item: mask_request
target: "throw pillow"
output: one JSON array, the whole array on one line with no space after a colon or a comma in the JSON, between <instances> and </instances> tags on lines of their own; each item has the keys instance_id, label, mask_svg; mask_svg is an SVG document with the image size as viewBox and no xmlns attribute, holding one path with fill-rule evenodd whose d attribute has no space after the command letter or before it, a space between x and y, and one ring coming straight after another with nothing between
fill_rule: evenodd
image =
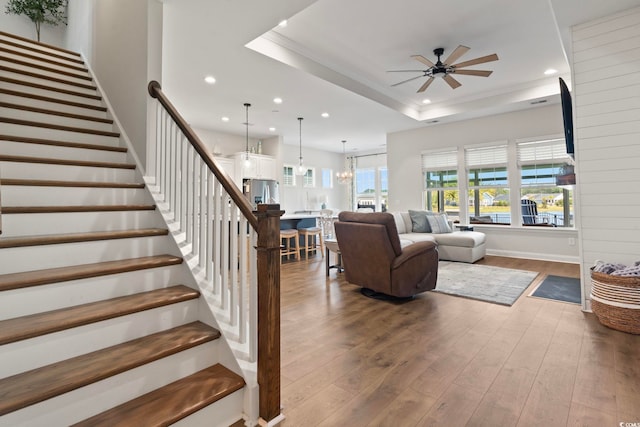
<instances>
[{"instance_id":1,"label":"throw pillow","mask_svg":"<svg viewBox=\"0 0 640 427\"><path fill-rule=\"evenodd\" d=\"M412 222L412 232L419 233L431 233L431 228L427 219L427 216L431 214L431 212L425 211L421 211L409 210L409 214Z\"/></svg>"},{"instance_id":2,"label":"throw pillow","mask_svg":"<svg viewBox=\"0 0 640 427\"><path fill-rule=\"evenodd\" d=\"M452 231L448 223L447 214L441 213L427 216L427 219L433 234L451 233Z\"/></svg>"}]
</instances>

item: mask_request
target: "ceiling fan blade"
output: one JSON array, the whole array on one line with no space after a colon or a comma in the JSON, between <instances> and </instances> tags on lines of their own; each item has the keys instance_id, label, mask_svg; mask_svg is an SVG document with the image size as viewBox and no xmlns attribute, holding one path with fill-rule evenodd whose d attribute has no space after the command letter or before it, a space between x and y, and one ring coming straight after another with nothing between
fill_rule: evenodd
<instances>
[{"instance_id":1,"label":"ceiling fan blade","mask_svg":"<svg viewBox=\"0 0 640 427\"><path fill-rule=\"evenodd\" d=\"M467 75L478 76L487 77L491 75L493 71L479 70L457 70L454 68L452 72L456 74L463 75Z\"/></svg>"},{"instance_id":2,"label":"ceiling fan blade","mask_svg":"<svg viewBox=\"0 0 640 427\"><path fill-rule=\"evenodd\" d=\"M449 64L452 66L456 68L461 68L470 66L484 63L498 60L499 59L497 55L498 54L492 54L490 55L485 56L456 64Z\"/></svg>"},{"instance_id":3,"label":"ceiling fan blade","mask_svg":"<svg viewBox=\"0 0 640 427\"><path fill-rule=\"evenodd\" d=\"M386 72L390 73L395 72L417 72L424 73L425 70L387 70Z\"/></svg>"},{"instance_id":4,"label":"ceiling fan blade","mask_svg":"<svg viewBox=\"0 0 640 427\"><path fill-rule=\"evenodd\" d=\"M461 83L460 83L450 75L448 74L444 76L443 75L443 80L449 84L452 89L456 89L457 87L461 86Z\"/></svg>"},{"instance_id":5,"label":"ceiling fan blade","mask_svg":"<svg viewBox=\"0 0 640 427\"><path fill-rule=\"evenodd\" d=\"M425 76L421 75L419 76L413 77L406 80L401 81L397 83L391 85L391 87L394 87L402 84Z\"/></svg>"},{"instance_id":6,"label":"ceiling fan blade","mask_svg":"<svg viewBox=\"0 0 640 427\"><path fill-rule=\"evenodd\" d=\"M421 55L413 55L410 57L428 66L429 67L433 67L435 64L423 56Z\"/></svg>"},{"instance_id":7,"label":"ceiling fan blade","mask_svg":"<svg viewBox=\"0 0 640 427\"><path fill-rule=\"evenodd\" d=\"M470 48L462 45L460 45L443 61L445 65L446 64L451 64L466 53L466 52L470 50Z\"/></svg>"},{"instance_id":8,"label":"ceiling fan blade","mask_svg":"<svg viewBox=\"0 0 640 427\"><path fill-rule=\"evenodd\" d=\"M434 80L434 77L430 77L430 78L426 80L424 84L418 89L417 93L420 93L425 91Z\"/></svg>"}]
</instances>

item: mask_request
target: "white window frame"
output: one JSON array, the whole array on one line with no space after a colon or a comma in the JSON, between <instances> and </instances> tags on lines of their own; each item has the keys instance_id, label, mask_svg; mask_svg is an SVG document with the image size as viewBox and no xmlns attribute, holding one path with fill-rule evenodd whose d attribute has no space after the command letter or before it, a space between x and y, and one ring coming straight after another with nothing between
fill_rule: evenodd
<instances>
[{"instance_id":1,"label":"white window frame","mask_svg":"<svg viewBox=\"0 0 640 427\"><path fill-rule=\"evenodd\" d=\"M444 197L444 191L449 191L453 190L458 191L458 197L460 200L460 172L458 166L458 148L451 150L445 150L425 151L421 152L422 175L423 191L423 206L428 210L432 210L429 201L428 192L435 191L438 193L438 204L440 212L445 212ZM457 187L428 187L426 177L428 172L448 172L455 171L456 175Z\"/></svg>"},{"instance_id":2,"label":"white window frame","mask_svg":"<svg viewBox=\"0 0 640 427\"><path fill-rule=\"evenodd\" d=\"M296 166L286 164L284 165L283 166L283 186L291 187L295 187L296 185L296 173L295 175ZM286 173L287 169L290 169L291 173L290 175Z\"/></svg>"},{"instance_id":3,"label":"white window frame","mask_svg":"<svg viewBox=\"0 0 640 427\"><path fill-rule=\"evenodd\" d=\"M322 168L321 171L321 184L322 188L328 188L330 189L334 187L334 183L333 170L329 168ZM329 182L329 186L325 186L324 179L325 173L328 173Z\"/></svg>"},{"instance_id":4,"label":"white window frame","mask_svg":"<svg viewBox=\"0 0 640 427\"><path fill-rule=\"evenodd\" d=\"M315 168L307 168L306 172L301 176L301 179L303 184L303 188L315 188L315 183L316 179Z\"/></svg>"}]
</instances>

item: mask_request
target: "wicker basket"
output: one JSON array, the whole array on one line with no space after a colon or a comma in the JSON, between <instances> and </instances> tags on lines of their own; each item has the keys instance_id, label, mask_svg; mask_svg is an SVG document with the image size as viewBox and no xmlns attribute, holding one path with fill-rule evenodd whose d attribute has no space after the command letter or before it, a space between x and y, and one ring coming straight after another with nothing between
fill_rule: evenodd
<instances>
[{"instance_id":1,"label":"wicker basket","mask_svg":"<svg viewBox=\"0 0 640 427\"><path fill-rule=\"evenodd\" d=\"M592 284L591 295L591 304L592 310L602 324L613 329L634 334L640 334L640 277L632 277L614 276L598 272L591 270L591 277Z\"/></svg>"}]
</instances>

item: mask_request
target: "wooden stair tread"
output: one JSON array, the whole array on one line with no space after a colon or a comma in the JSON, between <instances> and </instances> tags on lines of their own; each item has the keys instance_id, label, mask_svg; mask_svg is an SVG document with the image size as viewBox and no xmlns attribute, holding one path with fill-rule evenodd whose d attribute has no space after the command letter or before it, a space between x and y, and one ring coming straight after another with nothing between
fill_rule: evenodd
<instances>
[{"instance_id":1,"label":"wooden stair tread","mask_svg":"<svg viewBox=\"0 0 640 427\"><path fill-rule=\"evenodd\" d=\"M27 67L38 69L49 72L63 75L79 79L89 81L93 78L87 74L78 74L74 72L70 71L66 71L32 62L24 61L12 58L6 56L0 55L0 61L5 61L14 64L21 65ZM82 73L88 73L88 70L84 68L69 65L68 68L78 71ZM4 49L0 48L0 52Z\"/></svg>"},{"instance_id":2,"label":"wooden stair tread","mask_svg":"<svg viewBox=\"0 0 640 427\"><path fill-rule=\"evenodd\" d=\"M39 84L11 78L0 76L0 81L2 81L19 85L27 86L35 88L40 89L81 97L97 100L102 100L102 97L98 95L93 95L85 93L68 90L42 84Z\"/></svg>"},{"instance_id":3,"label":"wooden stair tread","mask_svg":"<svg viewBox=\"0 0 640 427\"><path fill-rule=\"evenodd\" d=\"M150 205L79 205L57 206L2 206L2 214L18 214L41 213L59 213L82 212L100 212L123 211L140 211L155 210L156 206L152 204Z\"/></svg>"},{"instance_id":4,"label":"wooden stair tread","mask_svg":"<svg viewBox=\"0 0 640 427\"><path fill-rule=\"evenodd\" d=\"M8 89L0 88L0 93L43 101L48 102L55 103L99 111L106 112L107 108L103 106L99 105L86 104L78 102L66 100L35 94Z\"/></svg>"},{"instance_id":5,"label":"wooden stair tread","mask_svg":"<svg viewBox=\"0 0 640 427\"><path fill-rule=\"evenodd\" d=\"M242 388L245 383L241 377L220 364L217 364L132 400L74 425L72 427L115 427L138 426L157 427L170 425L180 420Z\"/></svg>"},{"instance_id":6,"label":"wooden stair tread","mask_svg":"<svg viewBox=\"0 0 640 427\"><path fill-rule=\"evenodd\" d=\"M124 153L128 151L126 147L116 146L106 146L102 145L72 142L28 137L0 134L0 140L25 143L56 146L74 148L97 150L103 151L120 152Z\"/></svg>"},{"instance_id":7,"label":"wooden stair tread","mask_svg":"<svg viewBox=\"0 0 640 427\"><path fill-rule=\"evenodd\" d=\"M60 125L50 123L27 120L0 117L0 122L21 125L25 126L45 128L64 131L97 135L112 137L119 137L121 133L110 131L105 131L86 128L82 128L70 126Z\"/></svg>"},{"instance_id":8,"label":"wooden stair tread","mask_svg":"<svg viewBox=\"0 0 640 427\"><path fill-rule=\"evenodd\" d=\"M153 256L127 259L71 266L46 269L24 272L12 273L0 275L0 291L3 291L60 282L89 278L121 273L181 264L184 259L171 255L157 255Z\"/></svg>"},{"instance_id":9,"label":"wooden stair tread","mask_svg":"<svg viewBox=\"0 0 640 427\"><path fill-rule=\"evenodd\" d=\"M40 313L0 321L0 345L18 341L114 318L138 312L168 305L198 298L200 294L198 291L183 285L178 285L170 287L86 304Z\"/></svg>"},{"instance_id":10,"label":"wooden stair tread","mask_svg":"<svg viewBox=\"0 0 640 427\"><path fill-rule=\"evenodd\" d=\"M0 70L23 75L35 78L46 80L50 82L54 82L82 88L92 90L97 90L96 86L90 84L78 82L56 77L54 77L38 73L33 71L9 67L4 65L0 65Z\"/></svg>"},{"instance_id":11,"label":"wooden stair tread","mask_svg":"<svg viewBox=\"0 0 640 427\"><path fill-rule=\"evenodd\" d=\"M107 188L127 188L140 189L145 188L145 183L130 183L108 182L76 181L45 180L23 179L4 178L0 183L4 186L35 186L58 187L84 187Z\"/></svg>"},{"instance_id":12,"label":"wooden stair tread","mask_svg":"<svg viewBox=\"0 0 640 427\"><path fill-rule=\"evenodd\" d=\"M13 55L20 56L31 60L43 62L60 67L62 67L81 72L88 73L88 69L81 64L75 62L71 64L59 61L55 59L48 58L43 56L34 55L23 51L12 49L6 47L0 46L0 52L7 53ZM15 59L4 57L0 57L0 59L5 59L12 62L15 62ZM27 62L26 65L32 65L32 63ZM54 71L59 71L56 69L50 69Z\"/></svg>"},{"instance_id":13,"label":"wooden stair tread","mask_svg":"<svg viewBox=\"0 0 640 427\"><path fill-rule=\"evenodd\" d=\"M54 158L37 157L27 156L22 156L4 155L0 154L0 161L11 162L28 163L51 164L74 166L96 167L118 169L127 169L131 170L136 169L136 165L132 163L126 163L104 162L81 160L73 160Z\"/></svg>"},{"instance_id":14,"label":"wooden stair tread","mask_svg":"<svg viewBox=\"0 0 640 427\"><path fill-rule=\"evenodd\" d=\"M90 116L77 114L68 113L61 111L42 108L18 104L5 102L0 102L0 107L39 113L64 117L107 124L113 124L113 120L109 119Z\"/></svg>"},{"instance_id":15,"label":"wooden stair tread","mask_svg":"<svg viewBox=\"0 0 640 427\"><path fill-rule=\"evenodd\" d=\"M40 49L27 45L14 42L4 39L0 39L0 43L2 43L14 47L25 50L30 50L28 51L36 52L59 59L65 60L71 62L84 65L84 60L77 58L71 58L67 56L57 54L52 52L44 51Z\"/></svg>"},{"instance_id":16,"label":"wooden stair tread","mask_svg":"<svg viewBox=\"0 0 640 427\"><path fill-rule=\"evenodd\" d=\"M160 236L168 234L168 230L160 228L151 228L147 229L123 230L59 234L28 236L22 237L0 238L0 249L31 246L59 244L121 239Z\"/></svg>"},{"instance_id":17,"label":"wooden stair tread","mask_svg":"<svg viewBox=\"0 0 640 427\"><path fill-rule=\"evenodd\" d=\"M213 328L200 322L195 322L150 335L110 347L5 378L0 380L0 388L2 395L0 402L0 416L8 413L93 383L196 346L219 338L220 332Z\"/></svg>"},{"instance_id":18,"label":"wooden stair tread","mask_svg":"<svg viewBox=\"0 0 640 427\"><path fill-rule=\"evenodd\" d=\"M25 42L30 45L36 45L42 53L47 54L47 52L42 50L42 48L46 48L66 53L67 54L75 56L79 58L82 56L79 53L65 49L52 45L37 41L24 37L2 31L0 31L0 35L2 36L11 38Z\"/></svg>"}]
</instances>

